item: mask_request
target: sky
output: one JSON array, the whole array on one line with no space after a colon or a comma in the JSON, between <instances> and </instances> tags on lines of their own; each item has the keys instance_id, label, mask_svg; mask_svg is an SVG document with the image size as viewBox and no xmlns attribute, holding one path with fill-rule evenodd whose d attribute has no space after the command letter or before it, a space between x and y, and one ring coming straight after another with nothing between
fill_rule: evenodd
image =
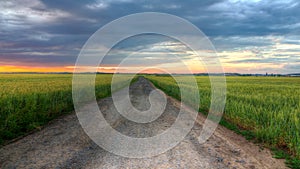
<instances>
[{"instance_id":1,"label":"sky","mask_svg":"<svg viewBox=\"0 0 300 169\"><path fill-rule=\"evenodd\" d=\"M225 72L240 73L300 73L300 2L296 0L200 0L166 0L162 1L156 0L147 1L143 0L87 0L83 1L65 0L0 0L0 72L72 72L77 58L81 49L91 35L107 23L126 15L142 12L162 12L178 16L187 20L198 27L213 44ZM186 45L172 38L159 35L141 35L126 39L115 46L107 55L99 66L97 71L106 72L114 72L123 59L130 55L135 63L117 70L123 72L129 71L129 67L149 65L153 67L158 67L162 65L170 67L174 72L183 73L178 64L179 60L188 65L194 73L206 71L202 64L195 61L195 54ZM156 69L149 68L148 72L155 73Z\"/></svg>"}]
</instances>

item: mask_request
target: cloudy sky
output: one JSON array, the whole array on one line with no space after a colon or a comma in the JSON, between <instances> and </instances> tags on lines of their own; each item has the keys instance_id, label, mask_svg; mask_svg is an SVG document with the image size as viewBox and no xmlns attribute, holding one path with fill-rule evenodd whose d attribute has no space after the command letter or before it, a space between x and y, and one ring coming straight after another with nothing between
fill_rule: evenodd
<instances>
[{"instance_id":1,"label":"cloudy sky","mask_svg":"<svg viewBox=\"0 0 300 169\"><path fill-rule=\"evenodd\" d=\"M166 0L162 1L156 0L147 1L143 0L88 0L84 1L64 0L0 0L0 72L37 71L49 72L66 71L72 71L81 48L92 34L106 24L120 17L130 14L141 12L161 12L175 15L184 18L198 27L212 42L226 72L253 73L293 73L300 72L300 4L298 0L204 0L190 0L186 1L178 0ZM177 60L170 55L175 54L192 66L195 72L203 72L202 66L193 61L193 56L185 45L171 38L156 35L135 36L117 44L105 58L99 67L100 71L113 71L125 55L133 55L136 65L142 65L142 61L147 63L154 67L158 65L168 65L176 68Z\"/></svg>"}]
</instances>

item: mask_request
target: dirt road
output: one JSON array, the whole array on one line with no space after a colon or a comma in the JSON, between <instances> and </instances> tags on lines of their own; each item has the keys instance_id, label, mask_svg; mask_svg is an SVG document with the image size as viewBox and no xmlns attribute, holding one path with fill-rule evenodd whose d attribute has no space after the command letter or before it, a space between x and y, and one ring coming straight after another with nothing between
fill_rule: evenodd
<instances>
[{"instance_id":1,"label":"dirt road","mask_svg":"<svg viewBox=\"0 0 300 169\"><path fill-rule=\"evenodd\" d=\"M55 120L41 130L3 147L0 150L0 168L211 168L260 168L264 168L281 169L285 168L284 161L272 158L270 151L262 148L247 141L242 137L223 127L219 126L210 139L205 144L199 144L196 138L199 136L204 118L200 114L192 130L185 138L185 139L174 148L162 154L149 158L135 159L118 156L104 150L98 146L85 134L78 121L75 113L74 113ZM168 96L165 112L158 119L152 122L144 124L139 124L128 120L119 114L114 106L111 97L99 100L99 105L100 109L108 121L115 129L124 134L133 137L148 137L153 136L162 132L172 125L178 115L180 103ZM145 79L141 78L130 87L131 99L134 106L140 110L147 110L150 106L147 99L148 95L155 87ZM109 116L114 118L107 118Z\"/></svg>"}]
</instances>

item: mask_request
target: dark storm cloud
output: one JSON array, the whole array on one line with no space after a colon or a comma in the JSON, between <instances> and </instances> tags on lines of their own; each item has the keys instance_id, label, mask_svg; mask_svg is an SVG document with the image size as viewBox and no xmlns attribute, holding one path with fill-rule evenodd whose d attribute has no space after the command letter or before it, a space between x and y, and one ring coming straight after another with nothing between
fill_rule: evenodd
<instances>
[{"instance_id":1,"label":"dark storm cloud","mask_svg":"<svg viewBox=\"0 0 300 169\"><path fill-rule=\"evenodd\" d=\"M73 19L77 17L97 21L102 24L90 24L91 27L95 26L98 27L112 20L125 15L138 12L152 11L165 12L185 18L193 22L209 36L226 35L259 35L288 33L297 30L292 26L299 21L299 4L294 4L297 2L279 3L270 1L256 2L251 3L251 1L247 2L215 1L173 1L160 1L156 0L152 1L132 1L128 0L102 1L73 1L69 0L63 1L53 0L55 1L42 1L49 9L58 9L72 13ZM94 8L90 10L89 6L94 6ZM63 23L68 24L68 22Z\"/></svg>"},{"instance_id":2,"label":"dark storm cloud","mask_svg":"<svg viewBox=\"0 0 300 169\"><path fill-rule=\"evenodd\" d=\"M237 35L241 36L252 35L258 36L274 34L278 34L280 35L288 33L294 33L298 32L297 25L294 25L300 22L300 18L299 3L296 1L238 1L225 1L213 4L204 9L202 13L198 16L204 16L194 19L197 24L206 23L207 26L204 26L204 30L207 34L216 35Z\"/></svg>"},{"instance_id":3,"label":"dark storm cloud","mask_svg":"<svg viewBox=\"0 0 300 169\"><path fill-rule=\"evenodd\" d=\"M0 1L0 54L1 64L17 62L26 64L35 62L39 64L57 63L57 65L73 65L80 49L88 38L98 29L102 26L111 21L125 15L140 12L145 12L149 11L170 13L186 19L190 21L203 31L214 43L218 51L228 51L245 48L254 51L256 47L273 48L276 43L300 44L299 40L295 36L300 34L300 3L295 0L288 0L276 1L268 0L264 1L254 0L247 1L225 0L207 0L203 1L195 0L188 1L176 0L169 0L163 1L155 0L151 1L117 0L89 0L85 1L63 0L43 0L5 1ZM133 50L139 44L153 44L158 42L154 39L147 41L138 40L134 42L120 45L120 49L129 49ZM272 37L282 37L279 41L272 39ZM115 56L109 63L111 63L119 56ZM265 62L262 60L257 60L257 62ZM270 63L270 59L264 61Z\"/></svg>"}]
</instances>

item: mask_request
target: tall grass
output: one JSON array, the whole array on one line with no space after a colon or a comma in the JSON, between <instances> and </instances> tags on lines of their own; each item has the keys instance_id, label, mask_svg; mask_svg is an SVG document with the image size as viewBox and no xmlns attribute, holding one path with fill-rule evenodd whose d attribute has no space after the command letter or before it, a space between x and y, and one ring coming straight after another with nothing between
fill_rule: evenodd
<instances>
[{"instance_id":1,"label":"tall grass","mask_svg":"<svg viewBox=\"0 0 300 169\"><path fill-rule=\"evenodd\" d=\"M251 131L258 140L267 144L288 150L293 155L299 158L300 156L300 78L282 77L226 77L227 85L227 95L225 111L223 118L228 122L232 123L243 129ZM165 91L168 94L176 98L180 99L180 91L172 77L154 76L145 76L149 79L158 87ZM204 112L208 112L210 105L210 97L211 89L209 79L208 77L202 77L196 77L199 88L200 98L200 111ZM180 78L185 78L184 76Z\"/></svg>"}]
</instances>

